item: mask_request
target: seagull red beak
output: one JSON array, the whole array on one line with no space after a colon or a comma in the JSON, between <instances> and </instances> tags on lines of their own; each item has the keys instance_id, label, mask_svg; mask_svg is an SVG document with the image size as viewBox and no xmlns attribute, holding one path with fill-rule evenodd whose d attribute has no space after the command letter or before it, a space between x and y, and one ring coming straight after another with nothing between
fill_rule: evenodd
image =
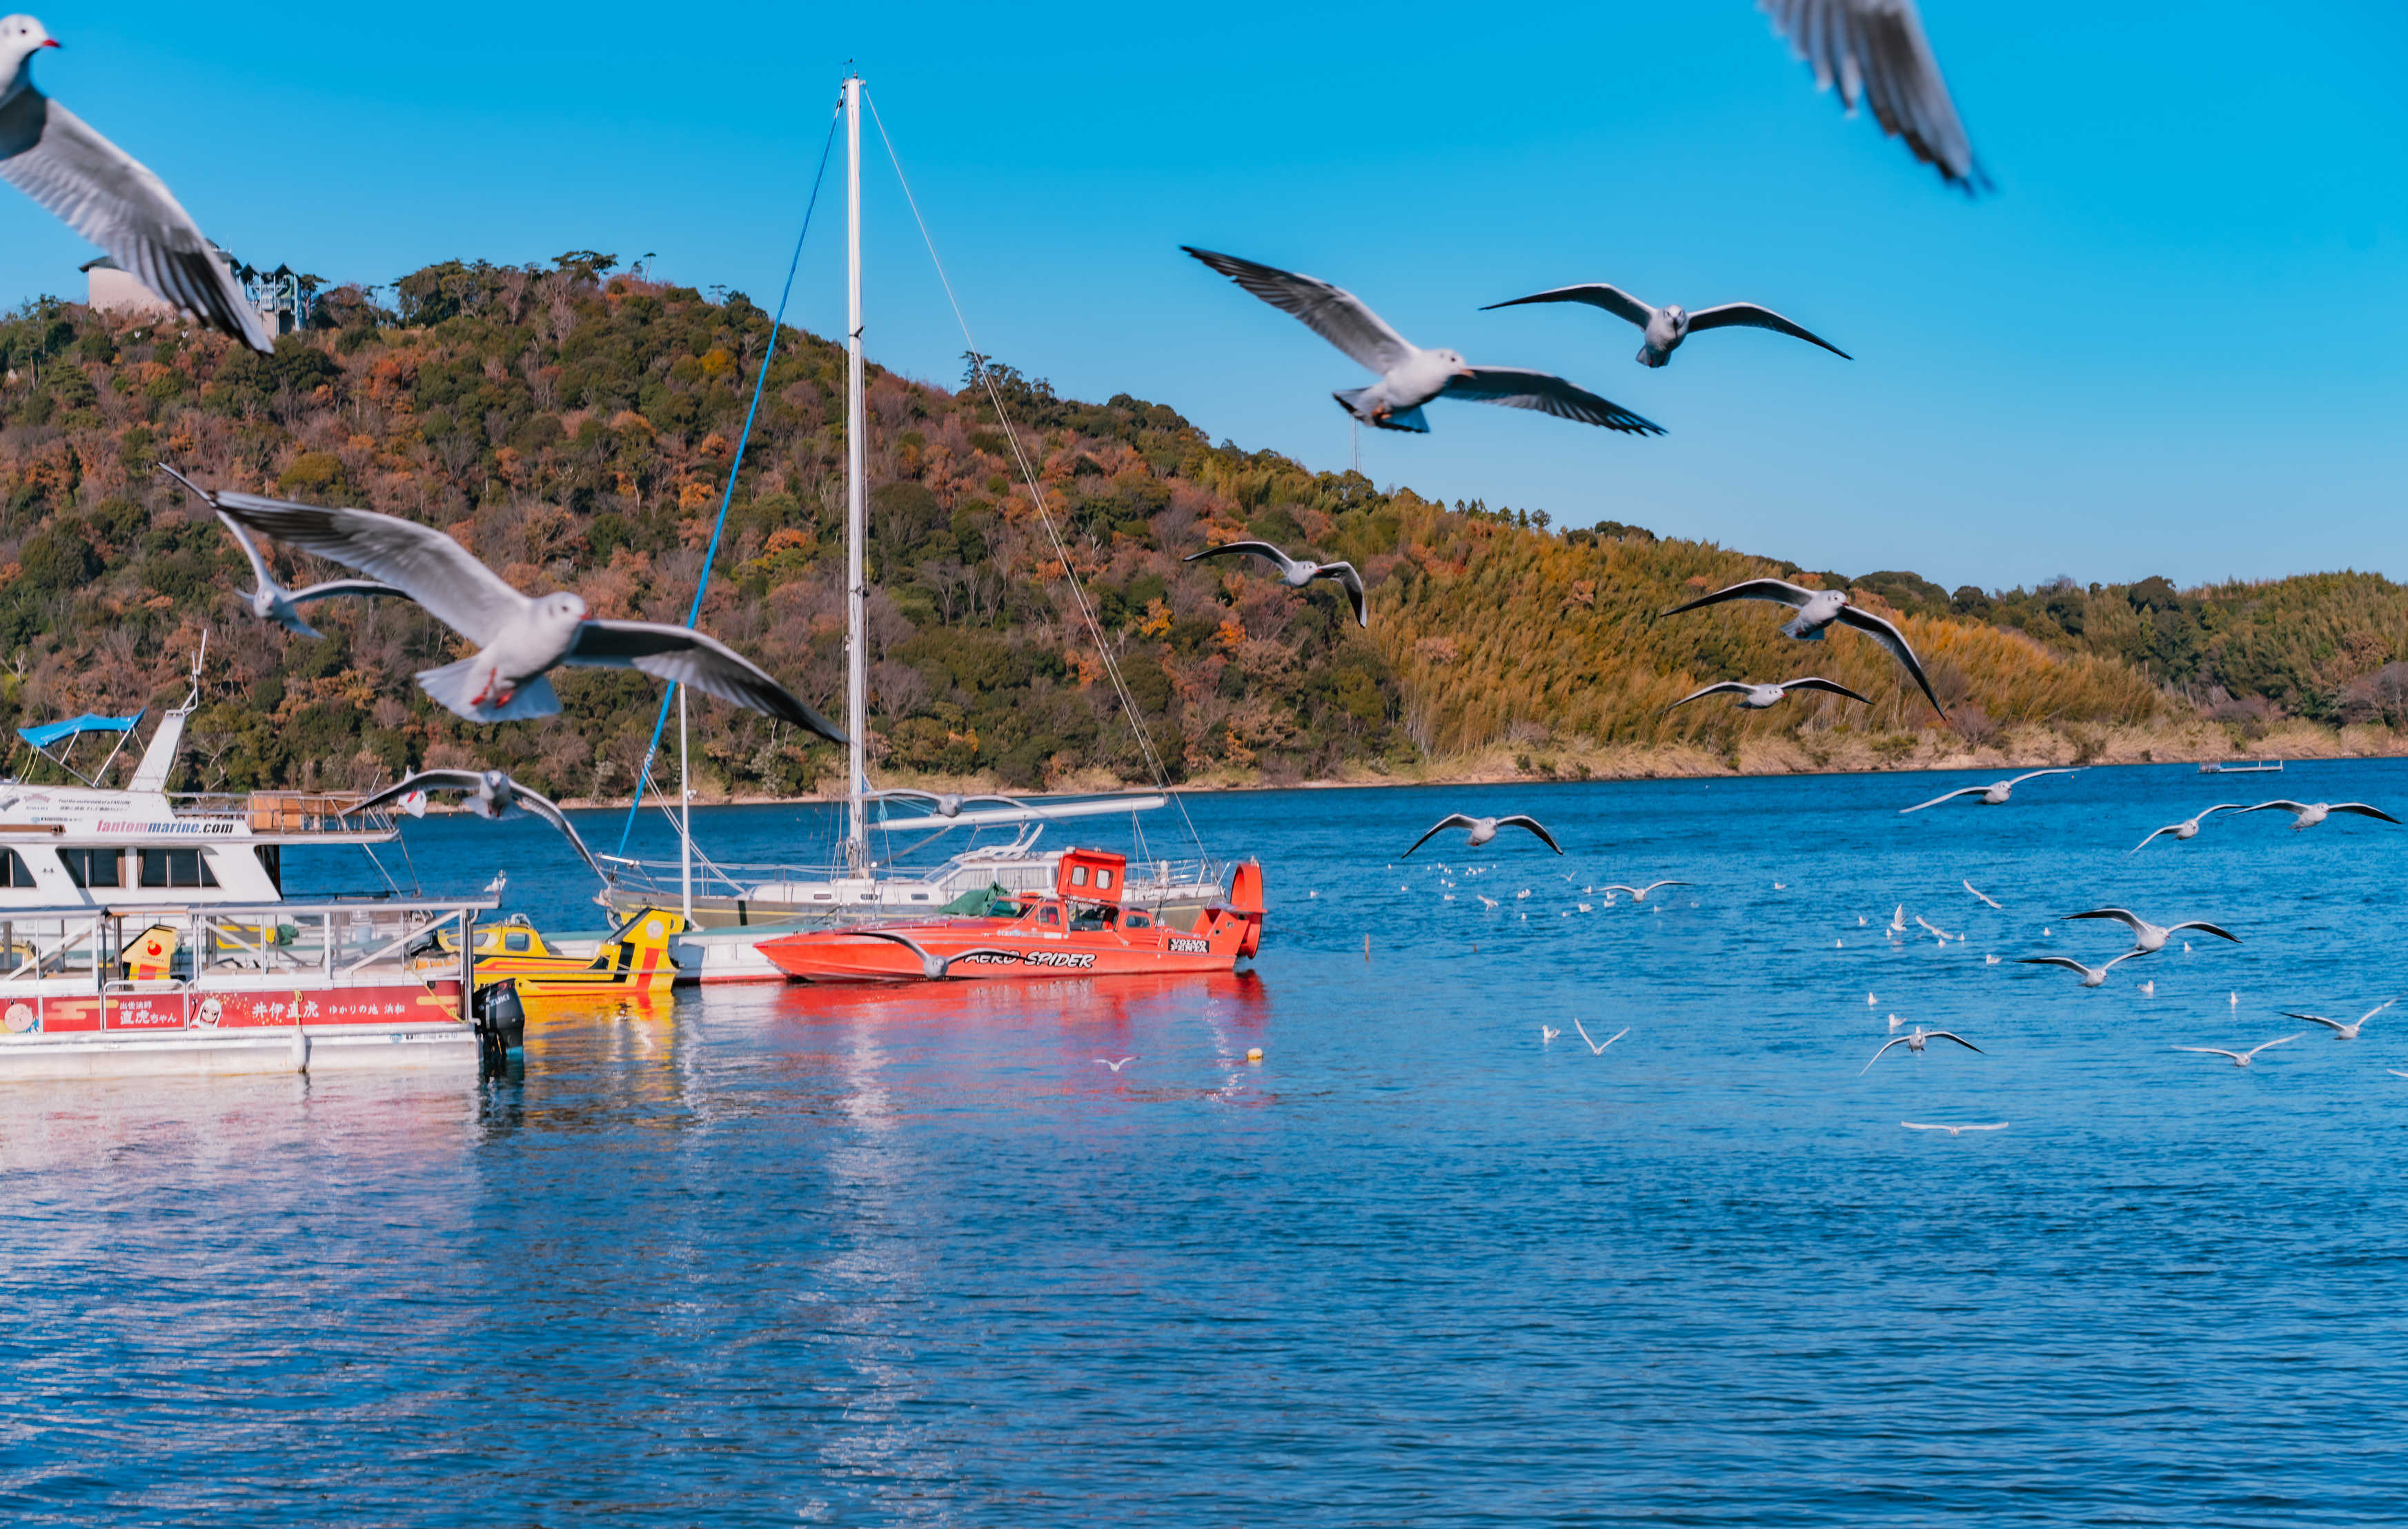
<instances>
[{"instance_id":1,"label":"seagull red beak","mask_svg":"<svg viewBox=\"0 0 2408 1529\"><path fill-rule=\"evenodd\" d=\"M56 40L47 38L38 46L48 48L58 49L64 46Z\"/></svg>"}]
</instances>

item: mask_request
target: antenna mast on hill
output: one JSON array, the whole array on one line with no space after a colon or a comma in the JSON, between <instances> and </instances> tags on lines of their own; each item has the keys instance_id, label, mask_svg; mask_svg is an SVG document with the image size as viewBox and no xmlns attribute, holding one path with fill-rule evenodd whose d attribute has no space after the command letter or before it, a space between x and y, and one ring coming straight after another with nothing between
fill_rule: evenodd
<instances>
[{"instance_id":1,"label":"antenna mast on hill","mask_svg":"<svg viewBox=\"0 0 2408 1529\"><path fill-rule=\"evenodd\" d=\"M862 79L854 72L843 81L847 125L848 265L848 518L847 522L848 637L847 731L849 738L847 859L853 875L867 875L866 767L866 436L861 266L861 189L860 167Z\"/></svg>"}]
</instances>

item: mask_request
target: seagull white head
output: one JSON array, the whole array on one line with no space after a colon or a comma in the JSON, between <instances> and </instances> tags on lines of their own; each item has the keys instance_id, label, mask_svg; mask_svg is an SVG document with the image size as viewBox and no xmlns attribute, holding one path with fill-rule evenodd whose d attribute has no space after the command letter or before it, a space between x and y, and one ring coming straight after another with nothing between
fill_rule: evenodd
<instances>
[{"instance_id":1,"label":"seagull white head","mask_svg":"<svg viewBox=\"0 0 2408 1529\"><path fill-rule=\"evenodd\" d=\"M61 47L38 20L25 13L0 18L0 67L5 67L14 81L22 79L30 57L40 49Z\"/></svg>"},{"instance_id":2,"label":"seagull white head","mask_svg":"<svg viewBox=\"0 0 2408 1529\"><path fill-rule=\"evenodd\" d=\"M1446 367L1450 375L1455 377L1469 378L1475 375L1466 360L1459 352L1448 348L1440 348L1429 353Z\"/></svg>"}]
</instances>

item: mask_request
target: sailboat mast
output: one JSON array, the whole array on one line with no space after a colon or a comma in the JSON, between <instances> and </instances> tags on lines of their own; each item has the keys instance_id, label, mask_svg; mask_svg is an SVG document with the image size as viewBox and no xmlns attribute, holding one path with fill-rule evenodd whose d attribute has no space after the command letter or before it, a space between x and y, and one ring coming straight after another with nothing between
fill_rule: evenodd
<instances>
[{"instance_id":1,"label":"sailboat mast","mask_svg":"<svg viewBox=\"0 0 2408 1529\"><path fill-rule=\"evenodd\" d=\"M861 145L861 79L855 74L844 81L847 121L848 256L848 519L847 522L848 635L847 734L850 738L847 786L848 816L847 859L855 875L867 869L865 787L866 773L866 436L861 266L860 149Z\"/></svg>"}]
</instances>

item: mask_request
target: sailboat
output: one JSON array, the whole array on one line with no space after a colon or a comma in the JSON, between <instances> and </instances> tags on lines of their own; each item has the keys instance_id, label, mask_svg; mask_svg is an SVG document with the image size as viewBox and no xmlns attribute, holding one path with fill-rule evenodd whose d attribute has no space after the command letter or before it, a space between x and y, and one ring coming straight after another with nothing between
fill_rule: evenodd
<instances>
[{"instance_id":1,"label":"sailboat","mask_svg":"<svg viewBox=\"0 0 2408 1529\"><path fill-rule=\"evenodd\" d=\"M1173 800L1108 645L1096 631L1096 646L1159 787L1155 792L1070 799L980 798L999 806L896 814L887 794L871 790L867 766L867 422L862 290L860 158L864 81L853 74L845 79L842 107L846 129L848 338L846 815L840 864L831 868L719 862L697 852L692 832L684 692L679 689L680 860L676 865L602 855L609 879L595 899L621 920L649 907L679 907L688 928L673 947L681 970L703 981L777 979L787 970L758 949L765 937L860 927L898 919L985 918L994 910L1032 908L1065 894L1082 850L1039 843L1050 828L1108 815L1129 814L1136 857L1115 856L1114 925L1160 929L1163 958L1192 965L1198 925L1219 929L1206 963L1225 969L1259 938L1261 867L1216 861L1197 838L1193 858L1155 858L1147 852L1140 815L1161 809ZM1009 841L968 846L932 863L905 863L919 845L882 856L873 850L873 827L887 846L903 835L924 843L962 831L1012 828ZM899 967L866 973L882 979L908 975ZM1077 576L1066 557L1063 569L1076 591ZM1251 907L1229 914L1234 894ZM1002 402L989 390L1001 423Z\"/></svg>"}]
</instances>

